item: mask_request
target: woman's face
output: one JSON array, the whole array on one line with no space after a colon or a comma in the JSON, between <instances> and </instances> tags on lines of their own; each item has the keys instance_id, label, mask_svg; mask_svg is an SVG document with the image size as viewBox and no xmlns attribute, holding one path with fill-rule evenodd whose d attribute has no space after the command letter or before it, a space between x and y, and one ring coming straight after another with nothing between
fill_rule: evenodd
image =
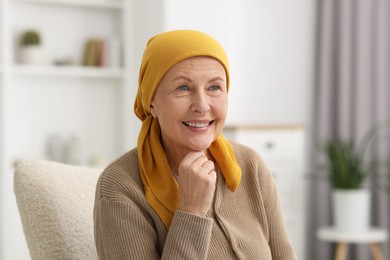
<instances>
[{"instance_id":1,"label":"woman's face","mask_svg":"<svg viewBox=\"0 0 390 260\"><path fill-rule=\"evenodd\" d=\"M178 63L171 68L162 79L151 103L151 114L158 119L160 125L163 145L166 151L178 155L185 155L190 151L202 151L206 150L221 132L225 122L228 106L226 74L223 66L216 60L211 57L191 57Z\"/></svg>"}]
</instances>

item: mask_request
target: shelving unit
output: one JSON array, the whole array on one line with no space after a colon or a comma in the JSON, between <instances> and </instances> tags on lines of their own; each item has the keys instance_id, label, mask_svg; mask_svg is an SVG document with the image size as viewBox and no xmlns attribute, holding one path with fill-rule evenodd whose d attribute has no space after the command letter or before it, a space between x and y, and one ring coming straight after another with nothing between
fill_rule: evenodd
<instances>
[{"instance_id":1,"label":"shelving unit","mask_svg":"<svg viewBox=\"0 0 390 260\"><path fill-rule=\"evenodd\" d=\"M20 76L25 76L48 77L63 77L86 78L117 79L122 79L124 76L124 72L122 68L100 68L77 66L42 66L20 65L16 65L10 68L10 74Z\"/></svg>"},{"instance_id":2,"label":"shelving unit","mask_svg":"<svg viewBox=\"0 0 390 260\"><path fill-rule=\"evenodd\" d=\"M55 135L61 143L61 148L65 151L70 139L76 137L79 142L80 161L84 165L90 166L94 158L104 158L108 163L129 148L128 136L129 118L127 111L131 112L132 98L133 74L129 73L133 54L131 39L132 35L132 1L124 0L0 0L0 212L0 230L2 230L0 240L0 259L28 259L29 255L20 222L14 219L20 219L13 193L13 163L20 158L30 158L47 159L47 141ZM90 38L118 39L122 48L119 56L123 58L119 66L105 67L87 67L81 65L86 42ZM18 45L21 32L27 29L35 29L41 33L44 58L43 63L38 65L27 65L20 62ZM69 65L55 65L55 60L69 58L74 62Z\"/></svg>"},{"instance_id":3,"label":"shelving unit","mask_svg":"<svg viewBox=\"0 0 390 260\"><path fill-rule=\"evenodd\" d=\"M105 89L104 97L112 98L111 101L101 103L98 107L108 105L107 109L119 115L122 108L116 99L120 94L120 90L124 87L125 75L125 63L120 67L86 67L80 66L86 41L91 38L101 38L108 39L112 37L121 39L122 44L125 33L123 29L125 6L121 0L75 0L71 1L59 0L8 0L3 5L8 11L8 16L4 22L5 32L2 41L8 47L4 48L11 54L4 60L3 67L6 72L7 82L2 86L5 90L6 98L10 100L23 93L26 87L35 89L39 92L39 88L46 87L57 88L52 96L54 102L48 102L53 105L51 113L63 114L66 118L66 112L63 107L55 107L56 99L63 99L72 87L74 96L69 96L73 106L79 105L73 102L81 94L85 95L85 86L93 84ZM35 65L25 65L20 63L18 56L18 40L22 31L31 28L41 32L43 53L46 55L43 64ZM111 139L110 143L120 144L121 140L114 140L115 136L120 136L117 131L119 122L112 122L112 128L106 132L107 136L98 139ZM54 66L54 60L68 55L75 63L71 65ZM106 147L101 150L111 150L110 158L119 151L119 147ZM37 112L42 108L32 100L30 104L23 104L31 109L37 108ZM21 115L19 123L17 117L13 116L11 121L15 121L15 125L22 125L25 120ZM82 110L91 99L88 97L79 104ZM50 118L42 118L43 123L53 120ZM70 126L68 132L78 132ZM13 102L9 102L10 109L7 111L12 111ZM91 89L90 97L96 95ZM15 132L10 130L8 138ZM56 127L52 126L50 131L55 131ZM39 153L33 155L39 158ZM35 97L31 92L30 98ZM42 149L36 152L42 153Z\"/></svg>"},{"instance_id":4,"label":"shelving unit","mask_svg":"<svg viewBox=\"0 0 390 260\"><path fill-rule=\"evenodd\" d=\"M15 2L33 4L39 4L60 5L68 6L83 7L94 8L111 9L116 9L121 10L123 7L123 2L120 0L83 0L84 1L78 0L14 0Z\"/></svg>"}]
</instances>

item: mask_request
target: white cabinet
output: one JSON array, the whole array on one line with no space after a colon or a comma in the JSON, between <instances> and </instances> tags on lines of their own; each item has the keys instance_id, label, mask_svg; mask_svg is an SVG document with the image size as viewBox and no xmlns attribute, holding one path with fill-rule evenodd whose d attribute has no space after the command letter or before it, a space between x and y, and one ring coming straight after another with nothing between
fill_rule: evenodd
<instances>
[{"instance_id":1,"label":"white cabinet","mask_svg":"<svg viewBox=\"0 0 390 260\"><path fill-rule=\"evenodd\" d=\"M279 193L286 224L291 240L298 255L299 259L305 260L305 243L306 221L306 201L305 168L305 139L303 127L298 126L228 126L223 130L224 134L227 138L248 146L257 151L263 159L273 174Z\"/></svg>"},{"instance_id":2,"label":"white cabinet","mask_svg":"<svg viewBox=\"0 0 390 260\"><path fill-rule=\"evenodd\" d=\"M93 160L110 161L129 148L128 138L133 135L129 133L130 117L136 87L130 67L134 67L132 56L134 52L132 42L132 1L124 0L0 0L0 208L1 216L0 259L26 259L28 254L13 193L13 161L22 158L47 158L47 142L55 135L63 150L75 136L78 140L80 163L89 165ZM115 66L106 62L107 66L97 67L86 67L82 65L86 42L92 38L104 39L106 43L115 41L119 46L117 56L121 58ZM42 63L37 65L25 65L20 62L20 34L27 29L34 29L40 33L42 45ZM69 65L55 65L60 59L69 61Z\"/></svg>"}]
</instances>

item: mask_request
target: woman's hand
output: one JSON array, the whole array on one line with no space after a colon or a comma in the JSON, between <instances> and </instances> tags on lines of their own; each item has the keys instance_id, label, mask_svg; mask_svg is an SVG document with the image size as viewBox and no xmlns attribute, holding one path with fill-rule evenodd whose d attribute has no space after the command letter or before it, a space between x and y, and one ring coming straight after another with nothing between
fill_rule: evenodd
<instances>
[{"instance_id":1,"label":"woman's hand","mask_svg":"<svg viewBox=\"0 0 390 260\"><path fill-rule=\"evenodd\" d=\"M196 215L204 217L210 208L213 198L216 181L216 174L213 161L209 160L202 152L189 152L179 166L179 178L180 200L179 209Z\"/></svg>"}]
</instances>

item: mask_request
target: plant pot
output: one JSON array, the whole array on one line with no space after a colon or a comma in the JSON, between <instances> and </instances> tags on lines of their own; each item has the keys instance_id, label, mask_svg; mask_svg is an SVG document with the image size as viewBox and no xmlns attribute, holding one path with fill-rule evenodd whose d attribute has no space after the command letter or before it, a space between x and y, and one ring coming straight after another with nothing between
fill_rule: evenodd
<instances>
[{"instance_id":1,"label":"plant pot","mask_svg":"<svg viewBox=\"0 0 390 260\"><path fill-rule=\"evenodd\" d=\"M42 54L42 49L40 46L36 46L32 45L33 46L27 46L21 47L20 52L20 59L22 63L26 64L30 64L35 65L42 64L42 59L43 61Z\"/></svg>"},{"instance_id":2,"label":"plant pot","mask_svg":"<svg viewBox=\"0 0 390 260\"><path fill-rule=\"evenodd\" d=\"M346 189L337 189L332 192L333 206L333 213L335 229L339 231L351 233L355 233L364 232L368 230L370 226L370 220L371 194L369 190L365 189L348 190Z\"/></svg>"}]
</instances>

